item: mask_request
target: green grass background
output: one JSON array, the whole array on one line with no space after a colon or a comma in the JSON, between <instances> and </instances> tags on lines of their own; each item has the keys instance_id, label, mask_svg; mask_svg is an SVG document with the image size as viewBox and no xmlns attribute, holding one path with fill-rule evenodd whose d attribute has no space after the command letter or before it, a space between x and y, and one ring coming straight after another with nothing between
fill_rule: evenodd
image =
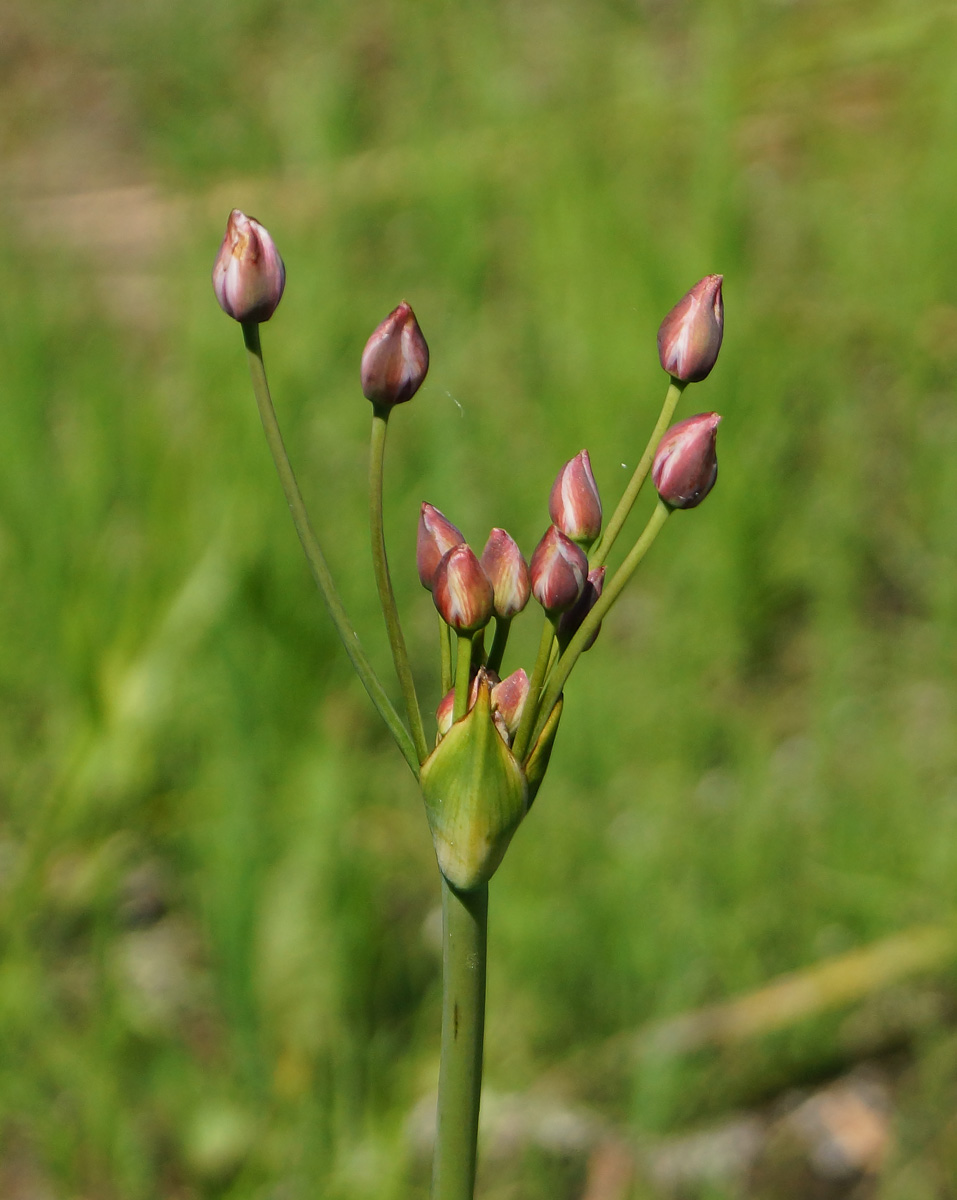
<instances>
[{"instance_id":1,"label":"green grass background","mask_svg":"<svg viewBox=\"0 0 957 1200\"><path fill-rule=\"evenodd\" d=\"M559 465L587 445L609 512L642 448L665 391L654 342L659 319L703 273L725 273L726 339L715 373L686 393L680 412L721 411L719 485L702 509L675 517L573 677L549 779L492 886L487 1088L516 1092L619 1031L760 985L771 976L918 924L950 921L957 901L957 406L957 19L945 0L749 0L347 3L15 0L4 13L0 291L0 1182L14 1200L393 1198L425 1194L428 1171L409 1146L407 1116L435 1082L439 1010L435 865L415 785L351 673L311 584L257 422L238 331L215 306L208 275L231 206L253 213L272 231L288 266L287 296L262 341L290 453L365 646L387 673L364 529L368 407L358 391L358 359L370 330L403 297L413 303L433 353L427 385L390 423L386 521L394 579L425 707L438 702L433 610L412 562L419 501L434 502L480 546L492 525L505 525L529 553L547 524L547 493ZM723 1060L575 1076L576 1095L640 1134L680 1129L828 1063L836 1038L827 1021ZM878 1189L893 1200L950 1196L956 1165L944 1134L957 1109L955 1053L946 1029L928 1029L918 1047L897 1152ZM495 1199L579 1196L581 1167L532 1153L484 1169L482 1195ZM540 629L530 614L516 631L511 665L530 664Z\"/></svg>"}]
</instances>

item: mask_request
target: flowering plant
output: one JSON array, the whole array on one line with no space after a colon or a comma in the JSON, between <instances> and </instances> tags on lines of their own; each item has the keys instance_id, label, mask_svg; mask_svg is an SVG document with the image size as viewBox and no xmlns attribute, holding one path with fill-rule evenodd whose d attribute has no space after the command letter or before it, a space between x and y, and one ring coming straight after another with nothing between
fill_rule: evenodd
<instances>
[{"instance_id":1,"label":"flowering plant","mask_svg":"<svg viewBox=\"0 0 957 1200\"><path fill-rule=\"evenodd\" d=\"M213 270L213 287L222 309L241 324L263 427L302 546L341 640L370 697L419 783L440 873L443 899L443 991L442 1040L432 1200L470 1200L473 1195L484 1032L488 885L543 782L561 718L565 685L580 656L593 645L604 619L671 514L700 504L715 484L717 413L701 413L668 428L685 386L705 379L715 364L723 336L722 276L707 275L668 313L658 332L659 359L671 379L661 413L629 484L604 529L602 504L587 449L568 461L558 473L547 502L551 523L528 561L505 529L493 529L480 556L448 518L427 502L420 509L416 557L418 575L438 611L442 696L436 708L437 734L429 746L392 586L383 531L382 486L386 433L393 408L414 398L429 370L429 349L411 307L403 301L373 332L361 357L360 384L372 407L370 519L374 574L406 717L402 720L363 649L339 597L286 453L266 380L258 326L276 312L285 284L285 267L270 235L257 221L234 209ZM544 615L539 651L530 675L521 667L502 677L510 626L534 596ZM607 559L650 472L659 499L650 519L616 570L607 577Z\"/></svg>"}]
</instances>

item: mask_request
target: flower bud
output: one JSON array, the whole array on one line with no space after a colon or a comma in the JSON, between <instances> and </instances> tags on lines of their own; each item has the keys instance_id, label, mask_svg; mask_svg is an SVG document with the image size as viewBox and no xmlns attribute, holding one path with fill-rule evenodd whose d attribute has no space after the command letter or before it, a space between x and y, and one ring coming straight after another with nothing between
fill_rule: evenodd
<instances>
[{"instance_id":1,"label":"flower bud","mask_svg":"<svg viewBox=\"0 0 957 1200\"><path fill-rule=\"evenodd\" d=\"M652 468L652 479L661 499L674 508L692 508L700 504L710 491L716 481L718 468L715 445L717 428L722 418L713 412L693 416L674 425L663 436L656 451Z\"/></svg>"},{"instance_id":2,"label":"flower bud","mask_svg":"<svg viewBox=\"0 0 957 1200\"><path fill-rule=\"evenodd\" d=\"M454 686L445 695L436 710L437 733L440 739L447 733L453 723L455 692ZM474 705L478 692L479 680L478 673L471 680L468 701L469 710Z\"/></svg>"},{"instance_id":3,"label":"flower bud","mask_svg":"<svg viewBox=\"0 0 957 1200\"><path fill-rule=\"evenodd\" d=\"M493 715L502 717L507 731L506 741L510 743L517 730L529 691L529 680L524 669L519 668L503 680L493 685L491 695Z\"/></svg>"},{"instance_id":4,"label":"flower bud","mask_svg":"<svg viewBox=\"0 0 957 1200\"><path fill-rule=\"evenodd\" d=\"M563 651L597 602L603 590L606 568L602 565L589 572L582 593L577 602L571 609L563 613L559 619L557 627L557 635L560 649ZM583 652L591 648L597 638L601 628L600 622L594 632L583 647Z\"/></svg>"},{"instance_id":5,"label":"flower bud","mask_svg":"<svg viewBox=\"0 0 957 1200\"><path fill-rule=\"evenodd\" d=\"M436 569L442 557L455 546L465 544L465 539L460 530L456 527L435 507L423 501L421 507L417 536L416 559L419 578L425 588L432 592Z\"/></svg>"},{"instance_id":6,"label":"flower bud","mask_svg":"<svg viewBox=\"0 0 957 1200\"><path fill-rule=\"evenodd\" d=\"M553 485L549 500L549 514L553 523L568 537L587 548L594 542L601 530L602 506L587 450L583 450L580 454L566 463L559 473Z\"/></svg>"},{"instance_id":7,"label":"flower bud","mask_svg":"<svg viewBox=\"0 0 957 1200\"><path fill-rule=\"evenodd\" d=\"M661 367L674 378L685 383L703 381L714 367L722 343L724 313L721 287L723 279L722 275L709 275L698 282L666 316L658 331L657 342Z\"/></svg>"},{"instance_id":8,"label":"flower bud","mask_svg":"<svg viewBox=\"0 0 957 1200\"><path fill-rule=\"evenodd\" d=\"M485 626L492 616L493 588L478 559L467 545L461 544L454 547L443 556L435 572L433 592L433 601L443 620L458 633L473 633Z\"/></svg>"},{"instance_id":9,"label":"flower bud","mask_svg":"<svg viewBox=\"0 0 957 1200\"><path fill-rule=\"evenodd\" d=\"M530 596L530 581L528 567L517 544L505 530L495 527L491 532L481 557L481 564L493 587L493 609L495 617L508 621L523 610Z\"/></svg>"},{"instance_id":10,"label":"flower bud","mask_svg":"<svg viewBox=\"0 0 957 1200\"><path fill-rule=\"evenodd\" d=\"M360 376L363 395L375 405L390 408L411 399L424 381L429 367L429 351L412 309L404 300L377 328L368 340L362 356Z\"/></svg>"},{"instance_id":11,"label":"flower bud","mask_svg":"<svg viewBox=\"0 0 957 1200\"><path fill-rule=\"evenodd\" d=\"M264 322L270 319L278 305L284 290L285 267L270 235L259 222L235 208L229 216L225 235L213 267L212 280L217 300L226 314L240 322Z\"/></svg>"},{"instance_id":12,"label":"flower bud","mask_svg":"<svg viewBox=\"0 0 957 1200\"><path fill-rule=\"evenodd\" d=\"M582 592L588 571L587 557L581 549L553 524L541 540L532 557L530 567L532 592L550 618L569 609L576 603Z\"/></svg>"}]
</instances>

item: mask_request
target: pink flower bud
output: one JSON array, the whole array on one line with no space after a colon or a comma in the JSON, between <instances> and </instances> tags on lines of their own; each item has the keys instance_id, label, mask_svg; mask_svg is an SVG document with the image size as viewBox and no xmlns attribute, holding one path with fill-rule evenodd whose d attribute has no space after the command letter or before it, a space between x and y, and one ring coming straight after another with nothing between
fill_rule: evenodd
<instances>
[{"instance_id":1,"label":"pink flower bud","mask_svg":"<svg viewBox=\"0 0 957 1200\"><path fill-rule=\"evenodd\" d=\"M553 617L571 608L577 601L582 592L588 571L587 557L581 549L553 524L541 540L531 559L530 572L532 591L548 616Z\"/></svg>"},{"instance_id":2,"label":"pink flower bud","mask_svg":"<svg viewBox=\"0 0 957 1200\"><path fill-rule=\"evenodd\" d=\"M505 530L496 527L491 532L481 557L481 564L492 585L494 595L493 610L496 617L507 621L523 610L530 596L530 581L528 567L516 543Z\"/></svg>"},{"instance_id":3,"label":"pink flower bud","mask_svg":"<svg viewBox=\"0 0 957 1200\"><path fill-rule=\"evenodd\" d=\"M472 633L484 627L492 617L493 589L478 559L466 544L453 546L441 559L434 575L433 601L443 620L458 633Z\"/></svg>"},{"instance_id":4,"label":"pink flower bud","mask_svg":"<svg viewBox=\"0 0 957 1200\"><path fill-rule=\"evenodd\" d=\"M710 491L716 481L718 468L715 445L717 428L722 418L713 412L693 416L674 425L664 435L658 445L652 467L652 479L661 499L674 508L692 508L700 504Z\"/></svg>"},{"instance_id":5,"label":"pink flower bud","mask_svg":"<svg viewBox=\"0 0 957 1200\"><path fill-rule=\"evenodd\" d=\"M421 507L417 535L416 558L418 572L421 583L427 590L432 591L436 569L442 557L455 546L465 544L465 539L460 530L456 527L435 507L423 501Z\"/></svg>"},{"instance_id":6,"label":"pink flower bud","mask_svg":"<svg viewBox=\"0 0 957 1200\"><path fill-rule=\"evenodd\" d=\"M601 530L602 506L587 450L583 450L580 454L566 463L559 473L553 485L549 500L549 514L553 523L569 538L588 547L594 542Z\"/></svg>"},{"instance_id":7,"label":"pink flower bud","mask_svg":"<svg viewBox=\"0 0 957 1200\"><path fill-rule=\"evenodd\" d=\"M493 715L501 715L507 730L506 742L510 742L517 730L529 691L529 681L525 671L520 668L492 687L491 698Z\"/></svg>"},{"instance_id":8,"label":"pink flower bud","mask_svg":"<svg viewBox=\"0 0 957 1200\"><path fill-rule=\"evenodd\" d=\"M581 626L585 618L597 602L602 593L606 570L605 566L599 566L589 572L581 595L576 604L559 618L557 633L560 649L564 649ZM584 647L583 652L591 648L597 638L601 628L600 623Z\"/></svg>"},{"instance_id":9,"label":"pink flower bud","mask_svg":"<svg viewBox=\"0 0 957 1200\"><path fill-rule=\"evenodd\" d=\"M429 364L429 351L412 309L404 300L377 328L368 340L362 356L360 373L362 390L366 398L376 405L388 408L410 400L418 390L426 376Z\"/></svg>"},{"instance_id":10,"label":"pink flower bud","mask_svg":"<svg viewBox=\"0 0 957 1200\"><path fill-rule=\"evenodd\" d=\"M519 709L514 728L509 725L510 715L518 701L518 695L521 685L517 682L510 684L506 692L500 694L506 706L506 712L500 712L496 704L496 690L502 686L496 674L480 667L470 684L468 703L469 712L475 706L479 688L487 682L491 687L492 719L494 726L506 745L510 745L521 713ZM453 724L455 692L454 687L445 694L436 711L437 731L437 743L449 732ZM527 695L528 682L526 677L525 682L525 695ZM524 676L524 671L519 671L514 674Z\"/></svg>"},{"instance_id":11,"label":"pink flower bud","mask_svg":"<svg viewBox=\"0 0 957 1200\"><path fill-rule=\"evenodd\" d=\"M724 316L721 275L709 275L698 282L666 316L659 329L657 339L660 361L663 369L676 379L685 383L701 381L707 377L716 362L722 341Z\"/></svg>"},{"instance_id":12,"label":"pink flower bud","mask_svg":"<svg viewBox=\"0 0 957 1200\"><path fill-rule=\"evenodd\" d=\"M454 686L444 696L436 711L437 730L439 738L443 737L448 731L453 723L455 692ZM474 705L477 697L479 684L479 677L477 673L471 681L468 702L469 711Z\"/></svg>"},{"instance_id":13,"label":"pink flower bud","mask_svg":"<svg viewBox=\"0 0 957 1200\"><path fill-rule=\"evenodd\" d=\"M225 235L213 267L212 280L217 300L226 314L240 322L264 322L270 319L278 305L284 290L285 267L270 235L259 222L234 208L229 217Z\"/></svg>"}]
</instances>

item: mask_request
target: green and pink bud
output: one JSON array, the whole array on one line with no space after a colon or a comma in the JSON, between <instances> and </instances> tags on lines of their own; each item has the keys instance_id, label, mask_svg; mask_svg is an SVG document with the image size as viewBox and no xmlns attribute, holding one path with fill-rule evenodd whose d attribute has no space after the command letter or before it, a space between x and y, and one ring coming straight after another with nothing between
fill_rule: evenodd
<instances>
[{"instance_id":1,"label":"green and pink bud","mask_svg":"<svg viewBox=\"0 0 957 1200\"><path fill-rule=\"evenodd\" d=\"M404 300L377 328L368 340L362 356L360 373L362 390L366 398L376 406L387 408L409 401L419 389L427 374L429 363L428 347L411 307Z\"/></svg>"},{"instance_id":2,"label":"green and pink bud","mask_svg":"<svg viewBox=\"0 0 957 1200\"><path fill-rule=\"evenodd\" d=\"M493 588L478 559L466 544L455 546L442 557L434 575L433 601L442 619L459 634L472 634L487 625L493 614Z\"/></svg>"},{"instance_id":3,"label":"green and pink bud","mask_svg":"<svg viewBox=\"0 0 957 1200\"><path fill-rule=\"evenodd\" d=\"M492 686L491 699L494 716L501 717L507 732L506 741L510 744L516 733L529 692L529 679L524 669L520 668L504 679Z\"/></svg>"},{"instance_id":4,"label":"green and pink bud","mask_svg":"<svg viewBox=\"0 0 957 1200\"><path fill-rule=\"evenodd\" d=\"M600 534L602 519L602 505L587 449L583 451L564 465L555 480L549 497L549 514L554 525L572 540L588 549Z\"/></svg>"},{"instance_id":5,"label":"green and pink bud","mask_svg":"<svg viewBox=\"0 0 957 1200\"><path fill-rule=\"evenodd\" d=\"M510 745L518 726L529 689L529 683L525 670L519 669L501 682L495 673L480 669L471 681L468 702L469 711L475 704L481 679L487 679L491 686L491 703L493 723L506 745ZM454 687L446 693L436 710L437 734L439 740L447 734L453 725L455 692Z\"/></svg>"},{"instance_id":6,"label":"green and pink bud","mask_svg":"<svg viewBox=\"0 0 957 1200\"><path fill-rule=\"evenodd\" d=\"M465 544L465 536L438 509L423 501L420 510L420 516L417 533L416 558L417 569L421 583L428 590L432 592L436 570L443 556L455 546Z\"/></svg>"},{"instance_id":7,"label":"green and pink bud","mask_svg":"<svg viewBox=\"0 0 957 1200\"><path fill-rule=\"evenodd\" d=\"M517 544L504 529L493 528L481 556L481 564L493 588L493 613L499 620L510 620L524 609L530 596L530 579L528 566Z\"/></svg>"},{"instance_id":8,"label":"green and pink bud","mask_svg":"<svg viewBox=\"0 0 957 1200\"><path fill-rule=\"evenodd\" d=\"M257 221L235 208L229 216L225 235L212 270L212 283L218 301L225 314L242 323L260 323L268 321L275 311L283 294L285 279L284 265L269 232Z\"/></svg>"},{"instance_id":9,"label":"green and pink bud","mask_svg":"<svg viewBox=\"0 0 957 1200\"><path fill-rule=\"evenodd\" d=\"M440 740L446 734L453 724L454 712L455 688L453 687L445 695L436 710L437 733ZM471 680L468 701L469 710L473 706L477 697L479 684L479 677L477 673Z\"/></svg>"},{"instance_id":10,"label":"green and pink bud","mask_svg":"<svg viewBox=\"0 0 957 1200\"><path fill-rule=\"evenodd\" d=\"M652 469L652 479L661 499L673 508L690 509L701 503L713 487L717 477L716 434L721 417L713 412L693 416L672 426L661 439L655 454Z\"/></svg>"},{"instance_id":11,"label":"green and pink bud","mask_svg":"<svg viewBox=\"0 0 957 1200\"><path fill-rule=\"evenodd\" d=\"M553 524L541 540L531 559L530 572L532 592L550 618L554 618L573 607L581 596L588 573L588 562L584 551Z\"/></svg>"},{"instance_id":12,"label":"green and pink bud","mask_svg":"<svg viewBox=\"0 0 957 1200\"><path fill-rule=\"evenodd\" d=\"M724 317L721 275L709 275L698 282L667 315L659 328L657 342L661 367L675 379L685 383L703 381L715 365L722 342Z\"/></svg>"}]
</instances>

